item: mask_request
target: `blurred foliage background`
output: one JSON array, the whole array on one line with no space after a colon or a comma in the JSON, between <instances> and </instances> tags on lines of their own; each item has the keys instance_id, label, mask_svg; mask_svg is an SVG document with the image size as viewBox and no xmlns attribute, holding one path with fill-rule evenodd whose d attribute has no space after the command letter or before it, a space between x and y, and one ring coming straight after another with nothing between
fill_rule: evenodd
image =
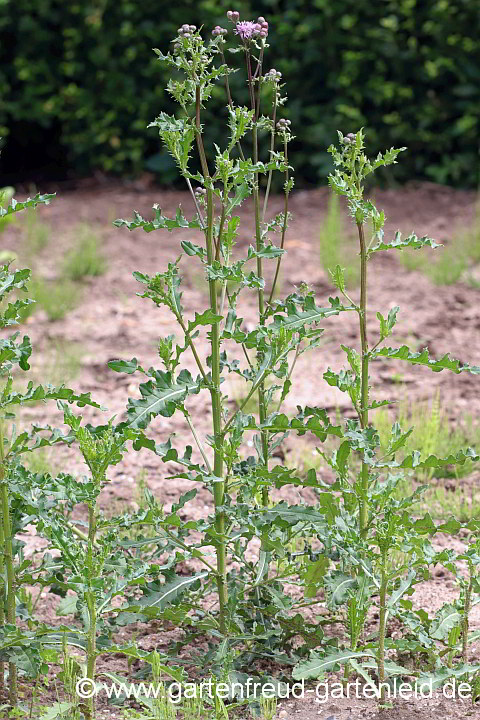
<instances>
[{"instance_id":1,"label":"blurred foliage background","mask_svg":"<svg viewBox=\"0 0 480 720\"><path fill-rule=\"evenodd\" d=\"M322 183L331 165L325 148L335 139L337 127L346 133L365 125L372 151L397 144L409 147L395 173L395 180L423 179L465 187L477 186L479 179L480 42L477 0L259 0L255 3L218 0L83 0L0 0L0 135L4 135L3 174L7 181L41 172L51 178L88 175L97 170L127 176L155 170L163 184L173 182L177 174L167 154L160 150L156 131L145 127L160 111L175 112L176 108L164 89L167 81L166 70L151 50L156 46L166 53L179 25L186 22L204 26L206 35L218 23L227 27L226 9L240 10L243 20L264 15L271 25L266 66L282 71L290 98L284 114L291 119L296 140L290 151L295 159L297 185ZM222 128L217 120L226 103L220 86L204 116L208 142L218 141ZM232 80L237 100L247 102L243 80L238 73Z\"/></svg>"}]
</instances>

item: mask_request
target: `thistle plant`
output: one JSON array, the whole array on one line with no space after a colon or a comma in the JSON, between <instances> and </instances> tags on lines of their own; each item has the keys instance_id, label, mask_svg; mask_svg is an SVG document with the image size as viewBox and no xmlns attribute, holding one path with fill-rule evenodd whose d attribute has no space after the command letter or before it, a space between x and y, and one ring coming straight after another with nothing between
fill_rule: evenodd
<instances>
[{"instance_id":1,"label":"thistle plant","mask_svg":"<svg viewBox=\"0 0 480 720\"><path fill-rule=\"evenodd\" d=\"M273 299L288 226L288 200L293 184L286 148L292 138L289 120L277 117L286 100L281 91L281 74L275 70L263 71L269 24L262 18L254 21L240 21L238 12L227 13L240 44L230 50L244 55L250 107L237 106L231 95L225 51L227 31L217 25L207 43L193 25L183 25L179 30L171 53L156 51L161 61L182 74L183 80L170 80L168 90L180 105L181 117L170 117L163 113L152 123L175 160L190 192L197 214L188 220L179 207L175 218L166 218L156 205L154 220L146 220L136 213L133 221L117 220L115 225L134 228L202 231L203 245L185 239L180 242L184 253L203 266L209 290L209 307L188 321L181 303L181 258L169 263L167 271L151 276L138 272L134 276L145 287L141 296L169 309L180 328L184 340L176 345L171 337L160 340L159 354L165 370L143 369L136 360L110 362L111 369L128 373L141 372L149 379L140 386L141 399L129 399L128 426L143 430L155 416L169 417L179 410L184 416L203 464L192 463L190 446L183 456L172 448L145 443L166 461L175 460L184 466L184 476L207 485L212 492L214 503L214 526L201 526L216 548L216 570L208 576L215 579L218 599L218 630L228 636L239 600L238 580L231 579L235 603L229 603L227 561L229 552L243 561L244 544L253 536L261 536L262 551L252 579L242 581L248 597L248 587L258 595L263 579L267 577L272 546L268 534L269 488L278 481L278 471L271 474L269 464L272 453L290 429L287 417L279 412L292 384L292 373L298 356L316 345L323 330L316 323L345 309L337 298L326 308L317 308L311 291L295 292L282 302ZM223 148L216 145L213 160L203 142L202 109L211 93L215 81L224 79L229 140ZM188 396L203 391L209 392L213 433L203 440L195 427L186 403ZM244 258L236 259L235 248L241 219L233 212L252 195L255 237ZM245 397L235 411L229 411L221 386L225 373L233 373L249 385ZM273 174L282 173L284 180L284 212L269 220L268 203ZM238 311L246 289L257 295L258 321L256 329L247 331ZM310 421L326 437L330 427L323 416L318 421L315 409L309 409L297 422L300 429ZM246 463L242 451L245 433L253 431L256 456ZM209 357L201 358L195 339L204 326L208 329ZM191 352L199 374L194 378L188 370L179 368L182 354ZM248 501L256 506L259 494L261 498L258 514L245 525L245 511ZM192 174L188 164L195 144L202 172ZM268 290L263 266L267 260L274 260L273 280ZM248 415L243 411L253 396L258 398L258 416ZM268 415L268 405L277 390L281 394L276 414ZM252 141L252 158L246 157L241 143L250 134ZM261 100L270 96L270 115L261 115ZM268 137L267 152L260 153L259 137L265 131ZM232 493L240 491L241 502L234 505ZM263 177L266 189L263 200L260 195L260 182ZM281 238L274 245L271 235L276 232ZM246 270L252 261L255 269Z\"/></svg>"},{"instance_id":2,"label":"thistle plant","mask_svg":"<svg viewBox=\"0 0 480 720\"><path fill-rule=\"evenodd\" d=\"M403 431L398 422L393 423L388 446L380 451L380 439L370 416L371 411L392 401L371 399L370 364L377 359L396 359L425 366L435 372L446 371L480 374L480 367L463 364L447 355L438 360L431 359L427 348L413 353L406 345L396 348L385 346L385 340L392 334L400 307L392 307L386 316L378 311L379 331L371 342L372 328L368 325L368 265L378 251L435 248L439 245L429 237L418 237L414 233L403 239L399 231L391 241L384 239L385 214L364 197L364 180L378 168L396 163L398 154L406 148L392 149L370 160L364 150L364 131L345 135L339 132L339 147L329 147L336 170L328 179L332 190L346 198L349 211L358 233L361 283L359 303L351 298L346 288L343 269L338 264L331 274L335 285L356 311L359 321L359 349L342 345L349 367L337 373L328 367L323 376L328 384L349 395L357 418L346 420L340 446L331 456L320 452L337 477L331 491L338 491L340 502L330 522L330 541L341 561L329 570L332 554L321 554L315 561L309 576L316 578L317 586L343 588L339 601L348 604L346 624L350 640L350 648L321 654L315 653L311 659L298 665L294 671L294 678L317 677L326 671L344 665L346 679L352 668L372 685L371 669L375 670L379 688L378 700L383 704L387 701L388 676L411 672L387 659L387 651L429 655L436 683L443 681L453 670L438 666L438 657L433 649L435 644L428 636L431 624L434 639L444 638L457 622L462 630L448 638L449 658L462 635L462 655L466 665L467 657L468 617L476 575L474 550L468 555L469 577L465 582L462 607L455 620L445 624L441 635L427 615L425 628L408 600L415 584L428 577L429 568L443 561L450 569L456 565L449 554L435 552L428 538L437 532L456 534L461 526L455 519L436 527L428 513L423 518L415 517L415 505L427 486L419 486L411 496L403 497L396 489L406 471L420 472L480 459L471 447L442 458L432 454L424 458L416 449L397 460L414 428ZM373 642L360 642L367 611L374 594L378 594L379 628ZM411 638L395 643L387 637L388 621L393 614L409 628L418 630L424 642ZM403 553L400 562L392 561L395 548ZM371 238L366 237L367 223L372 229ZM476 671L465 666L461 672Z\"/></svg>"},{"instance_id":3,"label":"thistle plant","mask_svg":"<svg viewBox=\"0 0 480 720\"><path fill-rule=\"evenodd\" d=\"M39 448L55 444L60 440L62 434L48 427L42 435L35 430L18 432L15 422L15 412L32 400L41 401L59 399L82 406L94 403L88 394L78 394L69 388L37 385L30 381L24 393L13 389L13 372L16 367L26 373L29 369L29 359L33 349L27 335L20 340L18 332L0 339L0 374L4 380L0 398L0 486L2 519L0 533L0 541L2 548L2 591L0 601L0 623L3 634L4 646L10 649L1 651L13 658L22 642L21 634L16 630L16 597L21 583L31 581L31 561L25 561L21 554L21 545L15 536L33 517L39 519L39 495L48 481L47 477L36 477L23 466L21 460L23 455ZM0 299L3 304L0 320L0 326L5 329L19 324L22 312L34 301L25 296L30 275L29 269L11 270L9 262L0 268ZM21 202L11 198L7 207L0 207L0 224L22 210L49 203L54 195L38 195ZM11 706L15 706L17 698L17 668L13 659L9 664L9 697ZM11 302L6 302L11 293L21 296ZM0 673L3 683L3 671L0 666ZM20 569L14 562L18 558Z\"/></svg>"},{"instance_id":4,"label":"thistle plant","mask_svg":"<svg viewBox=\"0 0 480 720\"><path fill-rule=\"evenodd\" d=\"M84 623L83 631L79 632L74 628L63 628L65 634L60 638L53 634L49 638L50 643L66 642L85 650L86 662L84 677L95 687L97 658L103 652L112 652L109 638L111 632L107 618L115 608L113 601L118 596L125 596L132 585L145 584L151 571L150 564L129 554L122 545L122 536L148 513L140 512L139 517L124 514L120 516L106 517L99 507L99 495L109 482L108 469L121 461L128 441L136 435L123 425L115 426L112 421L100 426L82 425L82 417L74 413L66 403L59 402L64 414L64 422L71 429L65 441L77 444L89 472L89 477L79 480L65 474L57 479L59 496L65 501L67 511L80 504L87 505L88 515L85 532L73 525L68 512L52 514L43 518L40 528L49 541L50 547L60 551L59 559L50 559L50 582L63 592L73 591L76 596L73 609L69 603L68 611L74 610L80 614ZM91 696L82 709L87 720L95 720L95 697ZM96 642L99 634L103 642Z\"/></svg>"},{"instance_id":5,"label":"thistle plant","mask_svg":"<svg viewBox=\"0 0 480 720\"><path fill-rule=\"evenodd\" d=\"M78 677L97 683L99 655L114 652L145 663L156 683L185 680L185 671L173 666L185 644L192 643L191 661L216 682L242 677L238 671L253 671L256 659L292 665L294 679L315 678L343 666L345 684L353 673L378 689L378 701L385 706L393 676L431 678L436 687L450 677L472 679L480 670L469 658L469 644L479 636L470 629L469 616L479 600L479 520L463 523L452 517L437 526L428 512L421 516L418 504L426 485L405 494L405 473L427 480L436 470L479 460L474 449L423 455L410 447L412 432L394 421L381 444L373 413L392 401L375 397L371 382L371 363L393 359L439 371L480 373L480 368L450 358L431 359L429 351L387 346L401 308L377 311L378 326L372 327L368 298L368 270L377 252L438 247L430 237L384 238L385 215L365 196L364 183L377 168L395 164L403 147L368 158L363 131L339 136L339 144L330 148L335 168L329 179L332 190L345 198L358 237L360 292L349 290L340 263L330 272L339 294L320 306L308 285L298 287L284 299L277 298L278 279L285 252L293 178L288 151L292 134L280 72L265 68L269 28L265 18L244 21L236 10L226 13L231 29L217 25L207 41L193 24L179 28L170 53L156 55L173 70L168 90L180 107L175 117L161 112L153 123L185 182L194 208L190 216L180 209L170 218L155 204L153 219L116 220L115 226L137 229L179 231L179 250L158 273L135 272L140 297L171 313L179 331L158 341L159 367L143 367L138 358L111 360L110 369L143 378L123 417L94 425L86 423L71 407L97 406L88 394L78 394L69 388L29 384L23 393L13 389L13 368L29 371L30 341L15 334L0 341L0 370L6 382L0 394L0 661L9 663L10 704L16 704L18 666L43 671L50 646L63 648L67 701L51 710L95 719L94 698L79 706L72 693ZM294 386L299 357L318 348L326 323L345 311L358 317L358 343L343 347L348 368L324 370L324 381L350 397L354 417L332 421L324 408L308 405L287 414L284 403ZM109 469L121 461L131 442L135 451L150 452L169 475L196 483L166 511L145 486L145 499L135 512L110 515L102 511L101 494L110 482ZM58 615L78 614L82 624L48 628L28 617L28 631L16 626L16 606L26 613L22 585L48 586L63 596ZM125 624L152 620L173 622L185 632L163 655L113 643L114 632ZM89 473L84 478L30 471L21 460L34 450L63 443L78 448ZM410 596L437 564L455 574L460 593L434 616L415 608ZM333 484L326 484L311 467L304 474L275 460L277 450L292 434L313 438L320 455L333 472ZM33 301L19 298L27 288L29 270L11 270L7 263L0 270L0 298L18 298L2 307L0 325L7 330ZM37 425L18 433L13 412L31 401L57 400L67 431ZM225 88L226 137L211 148L205 143L204 109L217 83ZM186 262L198 264L208 290L208 304L188 314L183 301L182 272ZM45 553L39 564L24 558L17 534L33 521L57 554ZM229 52L242 59L249 104L238 106L231 91ZM217 697L208 707L202 702L185 703L180 712L191 718L207 713L226 718L233 707ZM438 533L454 535L461 530L469 533L469 545L462 554L436 549L431 539ZM211 513L195 520L188 517L188 506L200 486L212 493ZM289 485L314 490L316 503L276 501L275 491ZM183 421L192 443L179 449L167 423L174 413ZM283 212L271 218L268 202L278 176L283 182ZM143 701L148 717L175 716L171 702ZM52 199L41 195L0 209L0 222L17 211ZM247 247L238 209L249 199L254 231ZM196 419L191 400L204 396L209 431ZM321 604L326 611L309 623L299 611ZM228 395L229 377L245 387L240 399ZM85 652L85 664L73 662L66 651L72 646ZM326 633L331 623L343 623L346 639ZM275 715L275 700L261 704L265 718ZM198 632L208 639L208 650L193 647ZM402 629L400 638L388 633L393 617ZM253 305L257 316L253 327L243 319ZM369 632L371 611L378 612L378 627ZM338 444L333 452L321 447L328 438ZM83 521L72 510L86 507ZM105 670L102 675L116 682L120 678Z\"/></svg>"}]
</instances>

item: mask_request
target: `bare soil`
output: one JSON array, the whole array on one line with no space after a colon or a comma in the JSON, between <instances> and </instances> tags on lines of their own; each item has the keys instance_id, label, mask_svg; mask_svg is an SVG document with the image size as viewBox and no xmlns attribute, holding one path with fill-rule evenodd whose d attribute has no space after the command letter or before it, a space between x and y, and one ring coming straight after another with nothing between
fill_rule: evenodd
<instances>
[{"instance_id":1,"label":"bare soil","mask_svg":"<svg viewBox=\"0 0 480 720\"><path fill-rule=\"evenodd\" d=\"M202 241L195 231L133 233L111 226L114 217L131 218L133 209L150 218L152 203L159 203L166 215L173 215L179 203L188 217L194 213L188 194L140 186L115 184L61 193L48 208L38 208L39 217L51 226L52 240L38 258L37 272L51 278L58 273L76 221L88 222L98 231L109 268L103 276L83 282L82 302L62 320L50 322L40 310L29 318L26 329L34 345L33 371L41 374L42 360L55 340L77 344L81 350L81 370L72 384L79 390L88 391L118 419L124 415L128 396L138 396L138 378L112 372L107 366L108 359L137 357L142 366L159 365L155 347L159 337L179 332L167 311L135 295L141 288L131 275L136 270L153 274L181 255L180 240ZM394 304L401 307L392 346L407 343L415 350L428 346L433 358L448 352L465 363L480 364L480 290L461 283L446 287L435 287L420 272L407 272L394 253L379 253L371 263L368 326L372 339L378 333L377 309L385 315ZM474 217L475 194L427 184L411 185L399 190L376 190L375 201L387 214L386 237L398 229L432 237L443 242L451 242L459 225L467 225ZM410 399L429 399L439 391L453 423L468 414L478 419L480 407L479 378L468 374L432 373L426 369L389 361L376 363L372 369L373 397L398 399L407 388ZM318 230L327 206L328 190L294 192L291 205L293 217L286 243L287 254L281 272L282 297L304 281L315 289L319 306L328 302L328 296L336 294L319 262ZM444 720L480 716L467 701L445 699L440 695L428 700L398 701L394 709L378 713L372 700L332 700L320 706L310 692L305 699L279 702L280 717L342 720L362 718L381 720ZM326 323L325 343L315 352L300 357L285 411L293 412L297 404L323 406L331 412L347 410L346 397L320 379L327 366L338 370L345 361L339 343L358 344L357 318L351 312ZM102 495L103 507L126 506L135 501L135 479L144 470L151 491L167 507L192 485L188 480L165 481L168 469L145 451L129 453L122 463L111 470L111 482ZM187 317L206 308L208 301L201 272L190 257L180 261L185 273L183 303ZM457 592L446 574L431 577L413 596L418 605L434 611ZM178 415L153 422L148 434L163 443L174 431L178 448L191 442L188 427ZM137 640L142 648L167 647L177 633L145 625L137 628ZM189 399L193 419L200 433L209 434L211 422L204 395ZM61 449L51 456L56 468L83 473L81 461L75 450ZM186 517L203 517L212 510L211 494L199 487L196 499L185 507ZM60 423L60 417L52 406L34 406L27 410L22 420ZM11 225L3 236L3 247L18 251L21 261L24 230L21 222ZM238 247L240 253L254 239L248 204L239 213L244 224ZM47 592L38 607L42 619L59 624ZM285 488L276 495L292 501L315 500L307 491ZM253 297L242 304L242 314L253 326L257 303ZM114 672L126 672L126 660L110 657L107 668ZM98 718L118 718L118 710L101 708ZM282 210L282 198L271 199L271 215ZM32 532L26 539L30 551L41 542ZM185 353L183 365L195 373L193 359ZM458 482L478 485L478 472ZM472 628L480 627L480 612L472 612ZM86 409L85 416L99 420L100 413ZM471 660L480 659L478 646L473 648ZM434 540L460 546L461 540ZM288 450L294 454L296 440L291 439ZM199 350L206 350L205 337ZM394 380L401 373L401 384Z\"/></svg>"}]
</instances>

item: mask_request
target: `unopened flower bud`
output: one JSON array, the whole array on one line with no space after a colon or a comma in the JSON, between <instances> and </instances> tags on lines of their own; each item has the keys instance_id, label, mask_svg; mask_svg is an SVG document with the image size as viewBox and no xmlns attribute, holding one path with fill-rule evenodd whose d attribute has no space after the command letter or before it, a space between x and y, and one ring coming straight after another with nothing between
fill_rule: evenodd
<instances>
[{"instance_id":1,"label":"unopened flower bud","mask_svg":"<svg viewBox=\"0 0 480 720\"><path fill-rule=\"evenodd\" d=\"M195 190L195 195L198 197L200 197L206 194L206 189L202 187L197 187Z\"/></svg>"},{"instance_id":2,"label":"unopened flower bud","mask_svg":"<svg viewBox=\"0 0 480 720\"><path fill-rule=\"evenodd\" d=\"M227 18L234 24L239 22L240 16L239 12L231 10L227 12Z\"/></svg>"},{"instance_id":3,"label":"unopened flower bud","mask_svg":"<svg viewBox=\"0 0 480 720\"><path fill-rule=\"evenodd\" d=\"M343 143L346 145L351 145L356 143L356 136L354 133L350 133L343 137Z\"/></svg>"},{"instance_id":4,"label":"unopened flower bud","mask_svg":"<svg viewBox=\"0 0 480 720\"><path fill-rule=\"evenodd\" d=\"M257 22L260 24L262 24L266 22L264 17L261 16L257 18Z\"/></svg>"},{"instance_id":5,"label":"unopened flower bud","mask_svg":"<svg viewBox=\"0 0 480 720\"><path fill-rule=\"evenodd\" d=\"M291 121L287 119L283 118L278 121L276 125L277 129L278 130L282 132L286 132L290 130Z\"/></svg>"},{"instance_id":6,"label":"unopened flower bud","mask_svg":"<svg viewBox=\"0 0 480 720\"><path fill-rule=\"evenodd\" d=\"M222 27L218 25L213 29L212 34L214 36L223 36L227 34L228 32L226 28L222 28Z\"/></svg>"},{"instance_id":7,"label":"unopened flower bud","mask_svg":"<svg viewBox=\"0 0 480 720\"><path fill-rule=\"evenodd\" d=\"M192 33L194 33L196 30L196 26L194 25L190 25L189 27L189 31Z\"/></svg>"},{"instance_id":8,"label":"unopened flower bud","mask_svg":"<svg viewBox=\"0 0 480 720\"><path fill-rule=\"evenodd\" d=\"M262 29L258 34L259 37L263 39L265 39L268 35L268 31Z\"/></svg>"},{"instance_id":9,"label":"unopened flower bud","mask_svg":"<svg viewBox=\"0 0 480 720\"><path fill-rule=\"evenodd\" d=\"M267 72L264 77L265 80L273 82L278 82L280 81L282 76L281 72L278 71L273 68Z\"/></svg>"}]
</instances>

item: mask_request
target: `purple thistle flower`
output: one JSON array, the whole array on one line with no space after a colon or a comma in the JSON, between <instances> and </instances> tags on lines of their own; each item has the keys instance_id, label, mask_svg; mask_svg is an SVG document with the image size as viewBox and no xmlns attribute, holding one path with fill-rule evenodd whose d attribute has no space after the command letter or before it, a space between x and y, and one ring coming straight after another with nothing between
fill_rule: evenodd
<instances>
[{"instance_id":1,"label":"purple thistle flower","mask_svg":"<svg viewBox=\"0 0 480 720\"><path fill-rule=\"evenodd\" d=\"M241 40L249 40L258 35L261 31L261 25L258 23L250 21L240 21L236 25L235 33L240 36Z\"/></svg>"}]
</instances>

